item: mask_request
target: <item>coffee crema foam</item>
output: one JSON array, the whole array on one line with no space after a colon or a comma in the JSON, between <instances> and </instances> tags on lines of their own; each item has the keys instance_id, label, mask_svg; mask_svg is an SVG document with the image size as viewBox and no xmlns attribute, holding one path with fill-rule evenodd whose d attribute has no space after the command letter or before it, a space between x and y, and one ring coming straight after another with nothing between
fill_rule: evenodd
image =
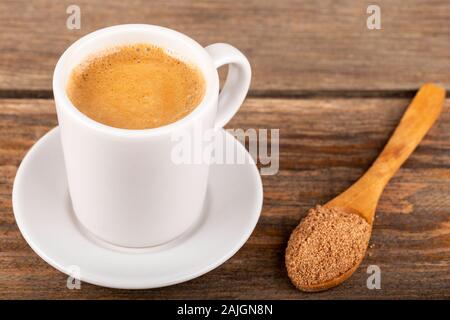
<instances>
[{"instance_id":1,"label":"coffee crema foam","mask_svg":"<svg viewBox=\"0 0 450 320\"><path fill-rule=\"evenodd\" d=\"M116 47L100 52L84 61L73 70L70 76L66 90L69 98L76 108L93 120L112 127L128 129L146 129L160 127L174 122L181 119L193 111L200 103L203 98L205 90L205 81L198 67L178 59L171 55L164 49L151 44L136 44Z\"/></svg>"}]
</instances>

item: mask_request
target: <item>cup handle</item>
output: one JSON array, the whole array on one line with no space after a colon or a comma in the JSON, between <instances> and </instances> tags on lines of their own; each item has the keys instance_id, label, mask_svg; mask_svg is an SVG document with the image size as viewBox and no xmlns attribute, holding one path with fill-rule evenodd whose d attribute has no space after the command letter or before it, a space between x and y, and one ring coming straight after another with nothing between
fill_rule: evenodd
<instances>
[{"instance_id":1,"label":"cup handle","mask_svg":"<svg viewBox=\"0 0 450 320\"><path fill-rule=\"evenodd\" d=\"M237 112L245 98L249 89L251 77L251 67L246 57L237 49L229 44L221 43L218 43L207 46L206 50L212 58L214 66L218 68L226 64L229 64L228 74L224 85L219 95L218 104L218 111L215 124L215 129L224 127Z\"/></svg>"}]
</instances>

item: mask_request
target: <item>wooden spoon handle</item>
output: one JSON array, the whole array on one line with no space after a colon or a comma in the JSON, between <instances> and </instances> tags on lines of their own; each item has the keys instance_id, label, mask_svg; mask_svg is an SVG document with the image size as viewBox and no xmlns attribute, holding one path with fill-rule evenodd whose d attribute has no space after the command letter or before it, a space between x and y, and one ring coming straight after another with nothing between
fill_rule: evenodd
<instances>
[{"instance_id":1,"label":"wooden spoon handle","mask_svg":"<svg viewBox=\"0 0 450 320\"><path fill-rule=\"evenodd\" d=\"M403 116L399 124L388 142L382 152L373 164L371 170L381 176L384 182L387 183L415 149L440 115L445 99L445 90L441 87L431 84L425 84L420 89Z\"/></svg>"},{"instance_id":2,"label":"wooden spoon handle","mask_svg":"<svg viewBox=\"0 0 450 320\"><path fill-rule=\"evenodd\" d=\"M445 98L445 91L442 87L432 84L425 84L420 88L382 152L367 172L353 185L343 193L325 205L330 206L337 206L346 207L357 211L364 216L369 223L372 222L378 200L383 190L387 183L411 154L434 123L441 113Z\"/></svg>"}]
</instances>

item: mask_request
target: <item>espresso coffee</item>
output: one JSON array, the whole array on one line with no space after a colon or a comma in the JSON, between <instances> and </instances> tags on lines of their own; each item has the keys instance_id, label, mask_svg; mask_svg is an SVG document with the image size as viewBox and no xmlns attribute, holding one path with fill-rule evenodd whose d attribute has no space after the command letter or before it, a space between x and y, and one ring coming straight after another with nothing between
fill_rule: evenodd
<instances>
[{"instance_id":1,"label":"espresso coffee","mask_svg":"<svg viewBox=\"0 0 450 320\"><path fill-rule=\"evenodd\" d=\"M198 67L175 57L162 48L149 44L136 44L111 48L88 58L74 69L70 76L66 90L69 98L75 107L91 119L112 127L128 129L143 129L154 128L166 125L181 119L193 111L199 104L204 96L205 88L205 81Z\"/></svg>"}]
</instances>

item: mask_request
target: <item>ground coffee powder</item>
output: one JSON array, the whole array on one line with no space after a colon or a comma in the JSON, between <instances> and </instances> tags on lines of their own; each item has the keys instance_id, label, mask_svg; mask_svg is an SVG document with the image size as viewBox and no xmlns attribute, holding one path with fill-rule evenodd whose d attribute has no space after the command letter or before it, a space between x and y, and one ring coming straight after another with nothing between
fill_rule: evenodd
<instances>
[{"instance_id":1,"label":"ground coffee powder","mask_svg":"<svg viewBox=\"0 0 450 320\"><path fill-rule=\"evenodd\" d=\"M310 209L307 215L291 234L286 251L285 260L289 277L294 284L301 289L303 287L323 283L344 273L360 262L363 258L369 241L371 230L370 225L363 218L356 214L349 213L337 208L328 208L321 206Z\"/></svg>"}]
</instances>

